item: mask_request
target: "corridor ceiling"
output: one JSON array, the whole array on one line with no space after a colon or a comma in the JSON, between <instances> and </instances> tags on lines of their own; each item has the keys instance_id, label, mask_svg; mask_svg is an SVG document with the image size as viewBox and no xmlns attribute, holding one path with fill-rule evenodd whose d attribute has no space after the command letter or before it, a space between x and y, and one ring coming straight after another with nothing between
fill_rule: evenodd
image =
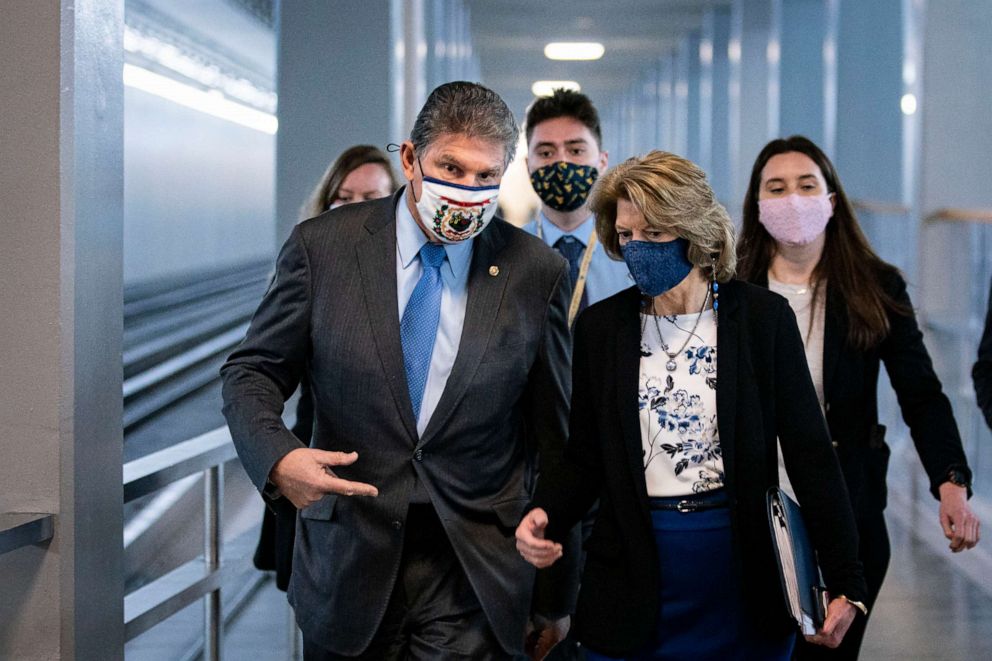
<instances>
[{"instance_id":1,"label":"corridor ceiling","mask_svg":"<svg viewBox=\"0 0 992 661\"><path fill-rule=\"evenodd\" d=\"M597 105L605 106L613 96L628 86L660 56L676 47L682 36L700 26L704 12L711 7L729 5L731 0L579 0L535 2L531 0L492 0L469 3L474 50L480 57L483 82L504 96L514 113L522 119L525 108L532 101L531 84L540 79L575 80ZM544 46L551 41L596 41L604 44L606 53L599 61L569 62L547 60L543 53Z\"/></svg>"}]
</instances>

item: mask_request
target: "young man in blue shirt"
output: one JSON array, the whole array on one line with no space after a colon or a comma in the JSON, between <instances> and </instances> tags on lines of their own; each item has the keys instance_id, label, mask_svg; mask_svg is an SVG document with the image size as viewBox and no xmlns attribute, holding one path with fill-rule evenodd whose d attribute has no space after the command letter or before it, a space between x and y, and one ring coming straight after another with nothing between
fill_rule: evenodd
<instances>
[{"instance_id":1,"label":"young man in blue shirt","mask_svg":"<svg viewBox=\"0 0 992 661\"><path fill-rule=\"evenodd\" d=\"M531 104L526 116L527 165L533 187L543 202L537 219L526 225L525 230L540 237L546 244L560 252L569 262L573 288L570 316L572 321L584 308L633 285L624 262L611 260L597 243L595 235L595 221L588 207L588 193L596 179L608 167L608 153L602 150L601 128L598 113L588 97L578 92L556 88L551 96L539 98Z\"/></svg>"}]
</instances>

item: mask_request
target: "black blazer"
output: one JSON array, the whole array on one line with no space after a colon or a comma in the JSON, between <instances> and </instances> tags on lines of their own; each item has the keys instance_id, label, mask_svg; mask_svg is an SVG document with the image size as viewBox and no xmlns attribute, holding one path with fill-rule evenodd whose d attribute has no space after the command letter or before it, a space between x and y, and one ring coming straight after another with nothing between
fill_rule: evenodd
<instances>
[{"instance_id":1,"label":"black blazer","mask_svg":"<svg viewBox=\"0 0 992 661\"><path fill-rule=\"evenodd\" d=\"M977 361L973 367L972 374L977 402L990 428L992 428L992 289L990 289L989 301L984 328L979 347Z\"/></svg>"},{"instance_id":2,"label":"black blazer","mask_svg":"<svg viewBox=\"0 0 992 661\"><path fill-rule=\"evenodd\" d=\"M953 467L971 476L949 400L943 392L914 315L889 314L890 332L883 342L866 352L847 343L848 309L838 292L827 284L824 328L823 383L827 424L840 461L856 515L860 518L880 513L885 509L887 498L886 477L890 450L884 439L885 427L878 424L877 392L880 363L884 363L905 421L930 481L930 488L935 498L939 497L938 488ZM912 309L904 279L894 270L880 274L882 287L894 300ZM766 273L756 284L767 287Z\"/></svg>"},{"instance_id":3,"label":"black blazer","mask_svg":"<svg viewBox=\"0 0 992 661\"><path fill-rule=\"evenodd\" d=\"M718 335L717 417L731 511L733 554L755 624L783 631L789 624L773 554L766 510L766 491L778 482L776 437L780 437L786 465L818 552L828 589L861 601L867 593L857 555L857 532L843 482L805 362L794 315L784 298L743 282L733 281L721 286ZM600 497L600 511L586 546L587 556L575 621L579 638L593 649L615 657L635 653L654 641L658 611L659 574L644 473L637 399L640 353L639 292L633 287L590 307L578 320L574 338L573 389L569 442L563 463L541 475L533 504L549 512L548 537L557 539L580 518L595 498Z\"/></svg>"},{"instance_id":4,"label":"black blazer","mask_svg":"<svg viewBox=\"0 0 992 661\"><path fill-rule=\"evenodd\" d=\"M378 498L326 497L300 512L289 590L301 628L308 638L337 654L356 655L366 648L382 619L399 570L407 509L419 481L441 520L499 641L510 652L520 653L535 580L534 570L517 554L513 532L530 497L537 465L560 458L564 444L570 388L570 335L566 319L571 286L566 261L539 240L497 219L475 241L468 283L467 308L459 351L440 401L423 435L418 436L405 377L397 309L395 208L403 189L391 198L344 206L296 226L279 255L275 279L253 318L246 338L222 368L224 409L239 456L252 482L261 490L275 462L303 444L281 422L282 407L304 373L309 374L315 413L312 448L359 452L357 463L334 470L343 478L377 485Z\"/></svg>"}]
</instances>

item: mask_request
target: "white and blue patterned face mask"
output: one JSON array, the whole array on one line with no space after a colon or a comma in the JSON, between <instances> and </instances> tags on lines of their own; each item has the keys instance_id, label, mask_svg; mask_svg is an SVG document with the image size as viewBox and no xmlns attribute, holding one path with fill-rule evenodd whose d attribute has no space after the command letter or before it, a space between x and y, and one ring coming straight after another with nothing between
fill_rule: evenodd
<instances>
[{"instance_id":1,"label":"white and blue patterned face mask","mask_svg":"<svg viewBox=\"0 0 992 661\"><path fill-rule=\"evenodd\" d=\"M689 275L694 265L687 259L689 243L684 237L665 242L641 241L630 241L621 247L622 254L630 272L641 292L646 296L653 297L663 294L676 286Z\"/></svg>"},{"instance_id":2,"label":"white and blue patterned face mask","mask_svg":"<svg viewBox=\"0 0 992 661\"><path fill-rule=\"evenodd\" d=\"M427 176L420 165L422 176L421 194L416 203L422 224L438 241L449 244L455 244L472 239L484 230L496 213L499 185L475 187L456 184Z\"/></svg>"}]
</instances>

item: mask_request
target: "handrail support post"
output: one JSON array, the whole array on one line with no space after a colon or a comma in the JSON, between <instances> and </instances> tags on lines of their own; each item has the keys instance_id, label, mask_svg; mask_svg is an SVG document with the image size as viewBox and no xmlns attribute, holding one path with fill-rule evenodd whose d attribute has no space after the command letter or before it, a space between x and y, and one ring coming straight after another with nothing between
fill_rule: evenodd
<instances>
[{"instance_id":1,"label":"handrail support post","mask_svg":"<svg viewBox=\"0 0 992 661\"><path fill-rule=\"evenodd\" d=\"M218 571L221 564L223 497L223 463L211 467L204 471L204 561L206 573ZM222 656L223 624L220 585L204 597L204 658L208 661L220 661Z\"/></svg>"}]
</instances>

